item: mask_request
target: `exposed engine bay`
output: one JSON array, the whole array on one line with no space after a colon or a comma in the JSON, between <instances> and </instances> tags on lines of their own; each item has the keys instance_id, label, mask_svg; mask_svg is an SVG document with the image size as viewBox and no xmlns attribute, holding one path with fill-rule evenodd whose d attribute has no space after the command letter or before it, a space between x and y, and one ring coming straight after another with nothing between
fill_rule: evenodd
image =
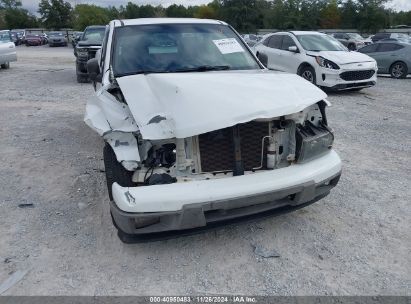
<instances>
[{"instance_id":1,"label":"exposed engine bay","mask_svg":"<svg viewBox=\"0 0 411 304\"><path fill-rule=\"evenodd\" d=\"M254 174L261 171L272 170L289 166L295 163L301 163L321 155L331 149L334 137L332 131L327 125L325 114L325 102L321 101L296 114L279 117L269 120L257 120L183 139L155 140L144 140L136 131L136 136L141 161L133 176L133 182L139 185L155 185L206 179L212 179L249 174Z\"/></svg>"},{"instance_id":2,"label":"exposed engine bay","mask_svg":"<svg viewBox=\"0 0 411 304\"><path fill-rule=\"evenodd\" d=\"M111 83L101 88L87 105L85 122L99 133L112 148L118 161L127 171L132 172L132 183L142 186L177 183L199 180L215 179L250 174L287 167L297 163L302 163L320 156L331 149L334 138L332 131L327 125L325 109L329 104L325 99L326 95L316 88L310 86L298 77L294 79L294 75L258 72L252 77L258 77L259 85L267 82L274 76L277 82L282 82L283 86L271 87L264 85L267 92L256 97L236 94L239 89L221 99L221 95L216 99L205 98L199 90L194 91L190 89L195 76L212 83L212 91L221 91L220 82L208 80L209 77L244 77L248 79L246 74L239 73L193 74L161 74L137 75L110 79ZM305 95L301 95L298 91L287 91L288 78L300 84L300 89L304 88ZM283 96L274 102L270 101L265 97L277 94ZM137 85L140 89L139 94L134 94L134 89Z\"/></svg>"}]
</instances>

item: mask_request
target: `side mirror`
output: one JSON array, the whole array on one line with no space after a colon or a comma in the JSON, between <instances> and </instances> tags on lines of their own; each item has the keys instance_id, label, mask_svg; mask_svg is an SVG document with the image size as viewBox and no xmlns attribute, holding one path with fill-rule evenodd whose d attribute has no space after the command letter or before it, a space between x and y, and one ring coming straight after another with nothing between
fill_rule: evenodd
<instances>
[{"instance_id":1,"label":"side mirror","mask_svg":"<svg viewBox=\"0 0 411 304\"><path fill-rule=\"evenodd\" d=\"M290 46L288 49L290 52L299 53L299 51L297 47L298 46Z\"/></svg>"},{"instance_id":2,"label":"side mirror","mask_svg":"<svg viewBox=\"0 0 411 304\"><path fill-rule=\"evenodd\" d=\"M88 60L87 65L87 69L89 76L90 80L93 82L101 82L102 80L102 74L100 73L100 69L99 64L97 58L93 58L93 59Z\"/></svg>"}]
</instances>

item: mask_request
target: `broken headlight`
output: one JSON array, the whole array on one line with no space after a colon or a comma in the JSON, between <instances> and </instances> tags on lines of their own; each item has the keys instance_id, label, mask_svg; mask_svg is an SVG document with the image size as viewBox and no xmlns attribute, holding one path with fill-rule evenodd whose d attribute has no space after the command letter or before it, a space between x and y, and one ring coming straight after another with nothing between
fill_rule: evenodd
<instances>
[{"instance_id":1,"label":"broken headlight","mask_svg":"<svg viewBox=\"0 0 411 304\"><path fill-rule=\"evenodd\" d=\"M296 136L297 152L297 162L302 163L308 161L321 155L325 153L331 149L333 144L334 138L333 133L330 128L323 123L320 123L319 126L316 126L309 121L306 121L304 126L300 125L297 128Z\"/></svg>"},{"instance_id":2,"label":"broken headlight","mask_svg":"<svg viewBox=\"0 0 411 304\"><path fill-rule=\"evenodd\" d=\"M337 70L341 68L336 64L335 63L320 56L316 56L318 57L315 57L318 64L322 67L324 67L330 69L335 69Z\"/></svg>"}]
</instances>

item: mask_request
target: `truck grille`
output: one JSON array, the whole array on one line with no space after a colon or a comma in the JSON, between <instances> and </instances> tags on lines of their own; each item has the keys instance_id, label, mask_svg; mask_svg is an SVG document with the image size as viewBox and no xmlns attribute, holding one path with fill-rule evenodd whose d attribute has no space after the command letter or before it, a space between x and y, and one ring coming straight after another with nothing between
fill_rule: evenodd
<instances>
[{"instance_id":1,"label":"truck grille","mask_svg":"<svg viewBox=\"0 0 411 304\"><path fill-rule=\"evenodd\" d=\"M202 172L232 171L234 166L234 149L232 136L233 132L232 127L223 129L203 134L199 136L199 144ZM261 162L261 146L262 138L269 134L269 122L254 122L240 124L241 150L245 170L249 171L253 168L259 167Z\"/></svg>"},{"instance_id":2,"label":"truck grille","mask_svg":"<svg viewBox=\"0 0 411 304\"><path fill-rule=\"evenodd\" d=\"M89 50L88 53L88 60L95 58L95 57L97 50L93 49L91 50Z\"/></svg>"},{"instance_id":3,"label":"truck grille","mask_svg":"<svg viewBox=\"0 0 411 304\"><path fill-rule=\"evenodd\" d=\"M363 70L361 71L349 71L341 73L340 76L343 80L348 81L363 80L371 78L374 75L375 71L373 70Z\"/></svg>"}]
</instances>

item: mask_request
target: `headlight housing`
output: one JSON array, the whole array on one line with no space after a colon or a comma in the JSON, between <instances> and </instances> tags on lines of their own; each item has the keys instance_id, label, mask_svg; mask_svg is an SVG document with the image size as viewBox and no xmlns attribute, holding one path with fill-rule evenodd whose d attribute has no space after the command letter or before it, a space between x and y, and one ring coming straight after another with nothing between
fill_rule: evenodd
<instances>
[{"instance_id":1,"label":"headlight housing","mask_svg":"<svg viewBox=\"0 0 411 304\"><path fill-rule=\"evenodd\" d=\"M77 51L78 56L83 57L87 57L88 55L88 50L83 48L78 48Z\"/></svg>"},{"instance_id":2,"label":"headlight housing","mask_svg":"<svg viewBox=\"0 0 411 304\"><path fill-rule=\"evenodd\" d=\"M315 57L318 64L322 67L330 69L335 69L337 70L341 68L335 63L331 61L320 56L316 56L318 57Z\"/></svg>"},{"instance_id":3,"label":"headlight housing","mask_svg":"<svg viewBox=\"0 0 411 304\"><path fill-rule=\"evenodd\" d=\"M309 161L319 156L324 154L329 151L332 147L334 140L334 135L332 130L323 122L316 126L309 121L306 121L305 124L297 127L296 138L297 150L297 163L303 163Z\"/></svg>"}]
</instances>

